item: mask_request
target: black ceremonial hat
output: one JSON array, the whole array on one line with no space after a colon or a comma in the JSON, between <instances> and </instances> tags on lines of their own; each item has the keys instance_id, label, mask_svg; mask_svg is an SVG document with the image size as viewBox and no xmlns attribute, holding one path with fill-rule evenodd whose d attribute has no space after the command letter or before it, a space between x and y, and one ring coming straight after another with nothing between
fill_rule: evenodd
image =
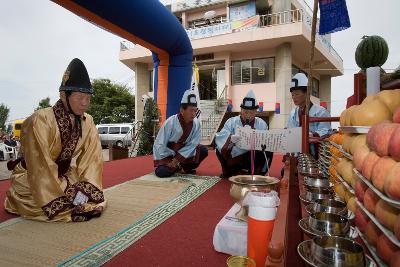
<instances>
[{"instance_id":1,"label":"black ceremonial hat","mask_svg":"<svg viewBox=\"0 0 400 267\"><path fill-rule=\"evenodd\" d=\"M60 86L59 91L74 92L80 92L90 94L94 93L87 70L83 62L80 59L76 58L71 61L63 75L62 82Z\"/></svg>"}]
</instances>

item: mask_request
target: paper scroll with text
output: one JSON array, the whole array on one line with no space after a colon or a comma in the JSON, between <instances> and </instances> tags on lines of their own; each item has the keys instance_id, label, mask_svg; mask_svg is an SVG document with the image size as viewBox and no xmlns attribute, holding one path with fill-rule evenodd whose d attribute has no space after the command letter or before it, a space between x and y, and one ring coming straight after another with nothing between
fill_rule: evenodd
<instances>
[{"instance_id":1,"label":"paper scroll with text","mask_svg":"<svg viewBox=\"0 0 400 267\"><path fill-rule=\"evenodd\" d=\"M241 138L237 145L239 148L248 150L252 149L257 150L262 150L262 146L266 146L266 151L276 152L283 153L292 153L301 152L302 143L301 132L301 127L286 129L257 130L246 127L237 127L235 134L240 136Z\"/></svg>"}]
</instances>

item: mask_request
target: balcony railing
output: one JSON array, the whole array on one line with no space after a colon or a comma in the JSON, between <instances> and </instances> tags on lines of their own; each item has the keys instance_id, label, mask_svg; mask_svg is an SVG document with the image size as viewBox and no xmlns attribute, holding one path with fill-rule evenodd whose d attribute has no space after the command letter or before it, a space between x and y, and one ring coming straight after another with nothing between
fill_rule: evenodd
<instances>
[{"instance_id":1,"label":"balcony railing","mask_svg":"<svg viewBox=\"0 0 400 267\"><path fill-rule=\"evenodd\" d=\"M191 40L201 39L214 36L253 29L300 22L304 23L311 30L312 22L312 17L307 9L296 9L265 15L257 15L242 21L226 21L226 18L220 18L220 23L214 23L219 20L213 20L213 24L206 26L201 25L186 29L188 35ZM330 40L323 36L317 34L317 38L334 58L340 62L344 61L332 46ZM121 43L120 51L121 51L133 48L134 44L127 42ZM319 23L317 20L317 30Z\"/></svg>"},{"instance_id":2,"label":"balcony railing","mask_svg":"<svg viewBox=\"0 0 400 267\"><path fill-rule=\"evenodd\" d=\"M295 10L285 11L271 14L263 15L260 16L259 28L260 27L264 27L278 25L293 23L303 21L303 14L302 10L297 9Z\"/></svg>"},{"instance_id":3,"label":"balcony railing","mask_svg":"<svg viewBox=\"0 0 400 267\"><path fill-rule=\"evenodd\" d=\"M265 27L286 24L298 22L303 22L310 30L312 26L312 17L308 12L303 9L297 9L295 10L286 11L270 14L260 16L260 20L259 27ZM332 46L329 40L323 36L317 34L318 39L330 53L334 57L340 62L344 62L340 56L337 52ZM317 22L317 30L319 27L319 19Z\"/></svg>"},{"instance_id":4,"label":"balcony railing","mask_svg":"<svg viewBox=\"0 0 400 267\"><path fill-rule=\"evenodd\" d=\"M303 9L294 9L296 10L291 10L264 15L257 15L251 18L246 19L242 24L238 26L238 22L225 22L199 28L190 28L186 30L190 39L192 40L205 38L245 30L250 30L256 28L269 27L271 26L302 22L311 30L312 18L308 12ZM330 41L325 37L317 34L317 38L334 58L340 62L343 62L342 58L332 46ZM317 25L317 30L318 28L319 22L318 20Z\"/></svg>"}]
</instances>

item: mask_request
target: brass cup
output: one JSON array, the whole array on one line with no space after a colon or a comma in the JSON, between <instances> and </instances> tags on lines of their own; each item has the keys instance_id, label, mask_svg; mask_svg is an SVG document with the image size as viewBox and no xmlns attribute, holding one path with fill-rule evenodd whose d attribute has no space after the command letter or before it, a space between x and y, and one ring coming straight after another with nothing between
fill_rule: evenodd
<instances>
[{"instance_id":1,"label":"brass cup","mask_svg":"<svg viewBox=\"0 0 400 267\"><path fill-rule=\"evenodd\" d=\"M244 256L230 256L227 260L227 266L230 267L256 267L256 263L252 258Z\"/></svg>"},{"instance_id":2,"label":"brass cup","mask_svg":"<svg viewBox=\"0 0 400 267\"><path fill-rule=\"evenodd\" d=\"M365 259L363 247L354 241L346 238L341 237L327 236L317 236L313 238L310 251L313 258L313 262L317 265L332 266L365 267Z\"/></svg>"},{"instance_id":3,"label":"brass cup","mask_svg":"<svg viewBox=\"0 0 400 267\"><path fill-rule=\"evenodd\" d=\"M314 213L319 212L333 213L338 214L343 216L347 216L348 211L345 203L341 201L332 199L319 199L315 201L313 205L313 209Z\"/></svg>"},{"instance_id":4,"label":"brass cup","mask_svg":"<svg viewBox=\"0 0 400 267\"><path fill-rule=\"evenodd\" d=\"M308 224L311 229L315 231L319 232L324 235L335 236L346 236L350 229L350 225L347 218L343 216L336 214L332 213L316 212L318 213L311 214L308 218Z\"/></svg>"},{"instance_id":5,"label":"brass cup","mask_svg":"<svg viewBox=\"0 0 400 267\"><path fill-rule=\"evenodd\" d=\"M242 220L247 221L248 207L242 205L243 200L249 191L269 192L273 190L279 194L279 179L273 177L256 175L253 176L249 175L239 175L228 178L232 183L230 190L230 195L234 201L242 206L239 212L236 213L236 217Z\"/></svg>"},{"instance_id":6,"label":"brass cup","mask_svg":"<svg viewBox=\"0 0 400 267\"><path fill-rule=\"evenodd\" d=\"M334 195L333 191L328 188L326 188L310 187L306 186L305 199L310 202L314 202L318 199L329 199L334 197Z\"/></svg>"}]
</instances>

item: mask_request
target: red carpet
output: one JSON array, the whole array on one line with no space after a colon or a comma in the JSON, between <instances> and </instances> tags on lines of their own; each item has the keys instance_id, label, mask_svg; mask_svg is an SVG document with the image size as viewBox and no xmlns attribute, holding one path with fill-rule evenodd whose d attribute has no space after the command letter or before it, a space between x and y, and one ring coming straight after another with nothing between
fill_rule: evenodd
<instances>
[{"instance_id":1,"label":"red carpet","mask_svg":"<svg viewBox=\"0 0 400 267\"><path fill-rule=\"evenodd\" d=\"M112 266L225 266L228 255L218 253L213 250L212 239L215 226L221 218L233 204L229 194L230 183L226 180L222 180L208 191L172 217L146 235L105 265ZM152 156L148 156L108 162L104 163L104 188L108 187L139 177L152 171L153 167ZM210 151L208 158L201 164L197 171L198 175L218 176L221 172L219 163L214 152ZM279 178L282 155L275 155L273 161L270 175ZM4 202L5 192L10 185L10 181L2 181L0 185L0 201ZM0 222L13 217L1 209L0 216Z\"/></svg>"},{"instance_id":2,"label":"red carpet","mask_svg":"<svg viewBox=\"0 0 400 267\"><path fill-rule=\"evenodd\" d=\"M16 217L18 216L15 216L6 212L3 207L4 207L4 203L6 195L6 192L10 186L11 183L10 180L4 180L0 181L0 206L1 204L0 213L0 222Z\"/></svg>"}]
</instances>

